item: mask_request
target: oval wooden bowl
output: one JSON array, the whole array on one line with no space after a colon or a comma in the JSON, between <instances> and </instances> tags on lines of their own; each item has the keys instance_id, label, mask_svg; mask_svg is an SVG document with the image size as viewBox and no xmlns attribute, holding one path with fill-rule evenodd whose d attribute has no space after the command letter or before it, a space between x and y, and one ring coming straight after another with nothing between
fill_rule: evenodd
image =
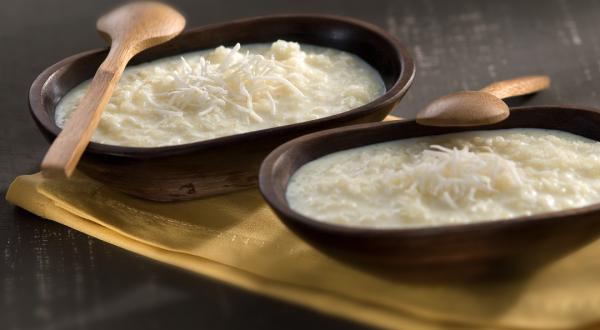
<instances>
[{"instance_id":1,"label":"oval wooden bowl","mask_svg":"<svg viewBox=\"0 0 600 330\"><path fill-rule=\"evenodd\" d=\"M600 204L595 204L587 207L504 220L463 225L453 225L407 229L365 229L324 223L304 216L292 210L286 201L285 194L289 179L299 167L315 159L340 150L399 139L481 129L528 128L558 129L600 141L600 113L590 109L559 107L529 107L513 109L507 120L495 125L464 128L432 127L418 125L415 121L397 121L357 125L318 132L295 139L277 148L265 159L260 170L260 189L265 199L282 221L292 230L315 246L332 255L359 264L382 266L407 275L425 278L431 276L472 276L493 273L499 273L547 262L597 238L600 233Z\"/></svg>"},{"instance_id":2,"label":"oval wooden bowl","mask_svg":"<svg viewBox=\"0 0 600 330\"><path fill-rule=\"evenodd\" d=\"M415 70L413 62L406 48L395 38L376 26L354 19L333 16L311 15L281 15L254 18L213 25L189 30L167 43L145 51L134 58L130 64L136 64L168 56L225 45L271 42L281 39L345 50L359 56L380 72L386 87L386 93L368 104L339 114L311 121L182 145L148 148L126 147L90 143L78 167L86 174L120 191L143 198L160 201L186 200L248 188L256 185L259 166L264 157L277 146L293 138L316 131L358 123L380 121L393 109L411 85ZM30 110L42 133L51 141L61 132L54 122L55 108L60 99L75 86L91 77L107 53L105 49L85 52L66 58L42 72L32 84L29 95Z\"/></svg>"}]
</instances>

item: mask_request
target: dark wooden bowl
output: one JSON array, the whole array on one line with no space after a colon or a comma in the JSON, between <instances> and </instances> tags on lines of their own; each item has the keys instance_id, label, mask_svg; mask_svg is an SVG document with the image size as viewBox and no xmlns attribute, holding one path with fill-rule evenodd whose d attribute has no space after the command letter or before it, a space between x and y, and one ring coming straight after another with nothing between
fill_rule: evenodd
<instances>
[{"instance_id":1,"label":"dark wooden bowl","mask_svg":"<svg viewBox=\"0 0 600 330\"><path fill-rule=\"evenodd\" d=\"M507 271L507 267L517 269L522 265L538 265L564 254L598 237L600 230L600 203L586 207L511 219L462 225L451 225L410 229L362 229L320 222L297 213L289 207L285 197L285 192L290 178L297 169L306 163L333 152L356 147L393 140L471 130L515 128L538 128L562 130L600 141L600 113L590 109L559 107L529 107L513 109L510 116L506 121L490 126L467 128L449 128L420 126L413 121L397 121L357 125L318 132L295 139L277 148L265 159L260 170L259 186L264 198L285 224L300 236L327 253L358 264L379 265L412 276L471 276Z\"/></svg>"},{"instance_id":2,"label":"dark wooden bowl","mask_svg":"<svg viewBox=\"0 0 600 330\"><path fill-rule=\"evenodd\" d=\"M90 176L116 189L142 198L160 201L185 200L248 188L256 185L260 163L269 152L277 146L291 139L311 132L358 123L370 122L382 120L400 100L411 85L415 70L414 65L408 51L397 39L374 25L350 18L316 15L282 15L246 19L189 30L168 43L148 50L135 57L131 63L136 64L168 56L225 45L267 42L283 39L344 50L360 56L380 73L386 86L386 93L366 105L335 115L311 121L181 145L149 148L124 147L92 143L88 146L78 168ZM61 98L74 87L91 77L107 53L107 49L84 52L67 58L43 71L32 84L29 95L29 104L33 117L44 135L52 141L60 131L54 121L55 107Z\"/></svg>"}]
</instances>

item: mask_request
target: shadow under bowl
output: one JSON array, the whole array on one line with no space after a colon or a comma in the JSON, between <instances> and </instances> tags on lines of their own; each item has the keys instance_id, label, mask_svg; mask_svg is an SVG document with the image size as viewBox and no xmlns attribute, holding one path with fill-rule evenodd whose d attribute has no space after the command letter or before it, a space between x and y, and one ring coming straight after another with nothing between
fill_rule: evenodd
<instances>
[{"instance_id":1,"label":"shadow under bowl","mask_svg":"<svg viewBox=\"0 0 600 330\"><path fill-rule=\"evenodd\" d=\"M455 279L522 273L530 271L596 239L600 233L600 203L585 207L502 220L469 224L400 229L376 229L352 227L326 223L304 216L289 207L285 195L288 183L292 175L304 164L337 151L394 140L475 130L490 130L516 128L536 128L560 130L600 141L600 113L591 109L552 106L515 108L508 119L500 123L486 126L454 128L421 126L414 121L399 121L365 124L328 130L311 134L292 140L274 150L265 160L260 169L259 186L264 198L279 217L290 229L316 247L333 256L358 265L365 265L383 275L422 280Z\"/></svg>"},{"instance_id":2,"label":"shadow under bowl","mask_svg":"<svg viewBox=\"0 0 600 330\"><path fill-rule=\"evenodd\" d=\"M88 146L78 166L84 173L118 190L141 198L160 201L186 200L250 188L257 184L258 169L265 156L277 146L296 137L325 129L359 123L379 121L386 117L401 99L411 85L415 70L413 62L407 50L396 38L374 25L354 19L327 15L280 15L253 18L206 26L189 30L169 42L147 50L132 59L131 65L188 52L214 48L220 45L232 46L238 43L268 43L281 39L337 49L356 54L377 70L384 81L386 92L375 100L363 106L338 114L310 121L181 145L144 148L108 145L91 142ZM32 115L40 130L49 141L53 140L61 130L55 123L55 108L62 97L79 84L91 78L107 54L107 49L84 52L65 59L49 67L36 78L30 89L29 104Z\"/></svg>"}]
</instances>

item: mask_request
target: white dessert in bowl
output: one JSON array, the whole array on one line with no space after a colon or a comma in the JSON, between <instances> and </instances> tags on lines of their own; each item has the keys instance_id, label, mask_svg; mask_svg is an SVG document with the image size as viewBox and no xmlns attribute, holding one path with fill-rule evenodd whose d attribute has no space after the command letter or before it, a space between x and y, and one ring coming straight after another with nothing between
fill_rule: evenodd
<instances>
[{"instance_id":1,"label":"white dessert in bowl","mask_svg":"<svg viewBox=\"0 0 600 330\"><path fill-rule=\"evenodd\" d=\"M168 43L148 50L132 59L132 66L173 56L181 63L180 55L201 50L211 50L223 45L231 47L240 42L242 46L290 39L304 45L316 45L350 53L359 57L375 69L385 85L385 93L365 105L317 119L187 143L156 146L128 146L91 142L88 146L79 166L82 172L120 191L147 199L167 201L199 198L248 188L256 185L258 168L266 155L276 147L298 136L325 129L381 120L398 104L412 84L415 68L408 49L389 33L371 24L350 18L316 15L275 15L232 21L187 30ZM106 54L106 50L95 50L73 55L47 68L33 81L29 95L29 106L34 119L43 135L51 142L61 131L55 120L56 107L72 89L92 76Z\"/></svg>"},{"instance_id":2,"label":"white dessert in bowl","mask_svg":"<svg viewBox=\"0 0 600 330\"><path fill-rule=\"evenodd\" d=\"M279 40L271 44L254 44L229 48L224 47L169 57L127 68L107 106L92 141L104 144L137 147L153 147L183 144L312 120L343 112L366 104L383 94L386 90L378 72L357 56L343 51ZM62 98L55 112L57 126L62 127L82 98L89 82L84 82Z\"/></svg>"},{"instance_id":3,"label":"white dessert in bowl","mask_svg":"<svg viewBox=\"0 0 600 330\"><path fill-rule=\"evenodd\" d=\"M471 223L511 218L586 206L600 202L600 142L561 131L536 129L510 129L508 130L476 131L398 140L339 151L314 160L300 167L292 176L286 190L286 197L291 209L312 219L329 223L366 228L408 228Z\"/></svg>"},{"instance_id":4,"label":"white dessert in bowl","mask_svg":"<svg viewBox=\"0 0 600 330\"><path fill-rule=\"evenodd\" d=\"M331 129L303 136L278 147L264 160L260 170L259 187L264 198L285 225L312 245L331 256L357 266L374 266L390 276L407 276L417 280L430 279L468 278L532 270L598 238L600 234L600 201L594 201L596 193L584 187L597 187L598 147L600 139L600 111L590 108L549 106L512 108L510 116L501 123L480 128L452 128L421 126L414 119L366 124ZM448 171L444 177L456 179L442 181L453 184L437 191L433 189L439 182L430 173L434 172L413 159L424 157L423 151L439 157L437 169L445 168L442 158L467 152L465 146L479 158L494 153L521 168L523 157L528 157L532 166L524 165L525 174L534 169L540 176L529 177L518 171L515 176L507 163L493 166L508 169L497 180L489 182L491 187L500 191L513 191L515 196L503 195L514 200L519 192L519 184L505 184L516 177L523 181L541 179L532 189L556 193L564 201L570 199L576 203L555 202L556 208L546 211L548 198L528 199L535 202L531 211L514 217L495 216L449 220L443 217L472 212L453 207L469 206L468 197L494 203L493 192L484 181L472 195L469 188L449 195L453 200L448 203L442 193L461 182L471 182L491 174L482 164L473 164L462 172ZM290 198L294 183L304 166L344 151L360 151L364 147L400 143L411 139L420 140L410 150L411 157L386 157L384 162L376 161L374 153L363 153L363 157L354 157L353 166L339 161L330 163L332 167L352 169L343 173L346 178L362 180L364 191L348 185L354 195L349 198L345 189L332 190L322 204L332 204L331 209L324 208L321 213L304 209ZM425 193L430 189L441 197L423 199L436 202L425 204L449 211L429 219L389 217L390 223L373 223L372 214L385 213L390 202L399 205L405 191L411 189L401 181L414 182L418 178ZM347 222L323 219L326 214L336 210L344 212L349 209L355 218ZM333 172L325 165L322 172L307 173L324 178L335 186ZM506 136L494 140L493 134L523 134L521 141L510 145ZM393 180L396 172L412 169L413 177ZM557 178L579 183L563 192ZM545 141L530 130L534 128L556 137ZM298 194L307 204L314 203L322 194L313 196ZM320 189L318 182L314 188L301 183L308 191ZM572 193L587 197L581 204ZM400 150L388 147L388 154L397 154ZM367 204L369 213L355 210ZM460 164L467 163L462 158L448 163ZM484 141L490 139L491 147ZM530 143L537 139L540 143Z\"/></svg>"}]
</instances>

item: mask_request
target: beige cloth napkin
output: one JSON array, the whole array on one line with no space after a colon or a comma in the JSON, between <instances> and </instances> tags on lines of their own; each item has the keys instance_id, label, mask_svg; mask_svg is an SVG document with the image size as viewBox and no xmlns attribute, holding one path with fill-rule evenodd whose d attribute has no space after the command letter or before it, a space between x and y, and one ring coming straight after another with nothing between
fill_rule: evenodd
<instances>
[{"instance_id":1,"label":"beige cloth napkin","mask_svg":"<svg viewBox=\"0 0 600 330\"><path fill-rule=\"evenodd\" d=\"M68 181L45 180L40 174L19 176L10 187L7 198L10 202L44 218L50 219L133 252L247 289L328 313L378 327L407 329L472 328L508 328L553 329L592 327L600 321L600 240L525 277L492 282L456 284L416 284L383 278L332 259L311 247L288 230L267 207L256 189L196 201L173 203L157 203L140 200L114 191L81 174Z\"/></svg>"}]
</instances>

